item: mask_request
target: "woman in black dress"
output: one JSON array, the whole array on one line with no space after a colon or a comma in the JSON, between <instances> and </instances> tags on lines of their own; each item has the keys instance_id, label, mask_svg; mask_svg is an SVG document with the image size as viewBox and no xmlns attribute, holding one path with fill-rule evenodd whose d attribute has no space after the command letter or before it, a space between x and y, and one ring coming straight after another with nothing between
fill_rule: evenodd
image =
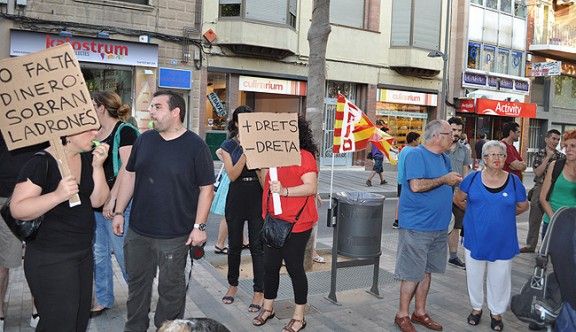
<instances>
[{"instance_id":1,"label":"woman in black dress","mask_svg":"<svg viewBox=\"0 0 576 332\"><path fill-rule=\"evenodd\" d=\"M64 149L71 175L61 178L52 147L46 149L46 154L33 156L20 172L10 206L13 217L22 220L31 220L43 215L44 219L35 240L27 242L24 263L24 271L40 317L36 331L51 331L66 332L85 331L88 324L92 294L93 260L92 244L94 236L95 219L92 209L103 205L109 194L109 189L105 179L103 164L108 154L109 145L105 144L98 145L92 153L83 153L91 150L96 131L92 130L66 137ZM70 207L68 201L75 193L79 194L81 205Z\"/></svg>"},{"instance_id":2,"label":"woman in black dress","mask_svg":"<svg viewBox=\"0 0 576 332\"><path fill-rule=\"evenodd\" d=\"M230 184L226 202L225 215L228 227L228 241L229 245L228 256L228 276L229 288L222 300L224 304L232 304L237 291L242 247L242 235L245 221L248 221L248 233L253 267L254 283L253 287L254 293L252 303L249 307L249 312L256 312L260 310L263 300L263 280L264 276L263 243L260 236L263 223L261 212L262 185L259 176L259 170L249 170L246 166L246 157L238 139L238 114L252 112L248 106L239 106L234 112L232 118L228 123L229 139L221 144L224 167L230 179Z\"/></svg>"}]
</instances>

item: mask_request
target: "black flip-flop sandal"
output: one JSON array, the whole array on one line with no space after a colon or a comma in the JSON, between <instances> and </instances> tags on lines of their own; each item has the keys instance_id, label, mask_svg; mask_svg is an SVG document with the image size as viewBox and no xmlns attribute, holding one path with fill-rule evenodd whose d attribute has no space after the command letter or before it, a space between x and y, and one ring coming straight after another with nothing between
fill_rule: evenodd
<instances>
[{"instance_id":1,"label":"black flip-flop sandal","mask_svg":"<svg viewBox=\"0 0 576 332\"><path fill-rule=\"evenodd\" d=\"M480 310L480 312L476 314L472 311L467 318L467 321L469 325L476 326L478 325L481 319L482 314L482 310Z\"/></svg>"},{"instance_id":2,"label":"black flip-flop sandal","mask_svg":"<svg viewBox=\"0 0 576 332\"><path fill-rule=\"evenodd\" d=\"M261 309L261 305L255 304L250 304L248 308L248 311L251 312L255 313L260 311Z\"/></svg>"},{"instance_id":3,"label":"black flip-flop sandal","mask_svg":"<svg viewBox=\"0 0 576 332\"><path fill-rule=\"evenodd\" d=\"M235 298L232 296L225 296L222 298L222 302L225 304L231 304L234 302Z\"/></svg>"},{"instance_id":4,"label":"black flip-flop sandal","mask_svg":"<svg viewBox=\"0 0 576 332\"><path fill-rule=\"evenodd\" d=\"M217 246L213 246L215 247L214 253L215 251L215 254L228 254L228 249L227 247L223 247L221 248Z\"/></svg>"},{"instance_id":5,"label":"black flip-flop sandal","mask_svg":"<svg viewBox=\"0 0 576 332\"><path fill-rule=\"evenodd\" d=\"M503 331L504 325L502 319L497 319L492 316L492 314L490 314L491 320L491 329L495 331Z\"/></svg>"}]
</instances>

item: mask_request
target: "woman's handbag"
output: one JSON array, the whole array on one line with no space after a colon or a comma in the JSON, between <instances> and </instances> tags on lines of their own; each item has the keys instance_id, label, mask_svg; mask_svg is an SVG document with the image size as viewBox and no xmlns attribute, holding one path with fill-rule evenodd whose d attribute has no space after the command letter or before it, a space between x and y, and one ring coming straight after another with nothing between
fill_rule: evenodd
<instances>
[{"instance_id":1,"label":"woman's handbag","mask_svg":"<svg viewBox=\"0 0 576 332\"><path fill-rule=\"evenodd\" d=\"M29 241L33 240L36 236L43 220L44 216L43 215L37 218L28 221L24 221L13 218L10 212L10 199L8 199L5 204L1 207L0 213L6 224L16 237L22 241Z\"/></svg>"},{"instance_id":2,"label":"woman's handbag","mask_svg":"<svg viewBox=\"0 0 576 332\"><path fill-rule=\"evenodd\" d=\"M13 218L10 211L10 202L11 198L8 198L4 205L0 208L0 213L6 224L13 233L19 240L24 241L29 241L33 240L36 236L43 220L45 216L42 215L32 220L24 221ZM48 174L48 161L46 158L46 178ZM39 152L38 155L45 155L45 152Z\"/></svg>"},{"instance_id":3,"label":"woman's handbag","mask_svg":"<svg viewBox=\"0 0 576 332\"><path fill-rule=\"evenodd\" d=\"M272 217L269 212L267 213L262 230L263 238L265 244L270 247L278 249L282 248L285 244L289 237L295 224L298 220L308 200L308 195L304 204L297 214L294 223L289 222L282 219Z\"/></svg>"}]
</instances>

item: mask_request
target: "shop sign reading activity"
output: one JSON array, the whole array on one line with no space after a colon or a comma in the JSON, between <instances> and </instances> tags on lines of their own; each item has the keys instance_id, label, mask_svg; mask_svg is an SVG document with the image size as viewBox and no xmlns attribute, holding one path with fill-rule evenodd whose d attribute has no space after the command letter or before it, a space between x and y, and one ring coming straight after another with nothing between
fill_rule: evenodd
<instances>
[{"instance_id":1,"label":"shop sign reading activity","mask_svg":"<svg viewBox=\"0 0 576 332\"><path fill-rule=\"evenodd\" d=\"M100 125L81 71L79 63L70 44L65 44L50 49L26 56L0 60L0 129L9 150L30 146L40 143L47 142L55 149L56 159L60 160L59 165L63 177L70 174L60 137L71 135L94 129L99 129ZM80 198L76 195L78 204Z\"/></svg>"},{"instance_id":2,"label":"shop sign reading activity","mask_svg":"<svg viewBox=\"0 0 576 332\"><path fill-rule=\"evenodd\" d=\"M458 112L467 113L474 113L484 115L488 115L509 117L536 118L537 105L533 103L510 102L506 101L488 99L484 98L478 98L474 103L474 99L468 99L463 101Z\"/></svg>"}]
</instances>

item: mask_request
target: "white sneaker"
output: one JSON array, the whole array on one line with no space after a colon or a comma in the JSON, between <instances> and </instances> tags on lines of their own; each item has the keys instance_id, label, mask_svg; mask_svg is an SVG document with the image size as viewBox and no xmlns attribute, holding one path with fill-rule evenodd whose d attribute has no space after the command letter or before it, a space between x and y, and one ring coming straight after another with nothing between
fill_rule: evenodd
<instances>
[{"instance_id":1,"label":"white sneaker","mask_svg":"<svg viewBox=\"0 0 576 332\"><path fill-rule=\"evenodd\" d=\"M326 262L324 258L322 256L318 255L317 255L313 257L313 261L317 263L324 264Z\"/></svg>"},{"instance_id":2,"label":"white sneaker","mask_svg":"<svg viewBox=\"0 0 576 332\"><path fill-rule=\"evenodd\" d=\"M4 330L4 318L2 318L4 317L0 318L0 332L3 332Z\"/></svg>"},{"instance_id":3,"label":"white sneaker","mask_svg":"<svg viewBox=\"0 0 576 332\"><path fill-rule=\"evenodd\" d=\"M39 315L37 314L32 314L32 315L30 319L30 324L29 322L30 327L35 328L37 327L39 320Z\"/></svg>"}]
</instances>

